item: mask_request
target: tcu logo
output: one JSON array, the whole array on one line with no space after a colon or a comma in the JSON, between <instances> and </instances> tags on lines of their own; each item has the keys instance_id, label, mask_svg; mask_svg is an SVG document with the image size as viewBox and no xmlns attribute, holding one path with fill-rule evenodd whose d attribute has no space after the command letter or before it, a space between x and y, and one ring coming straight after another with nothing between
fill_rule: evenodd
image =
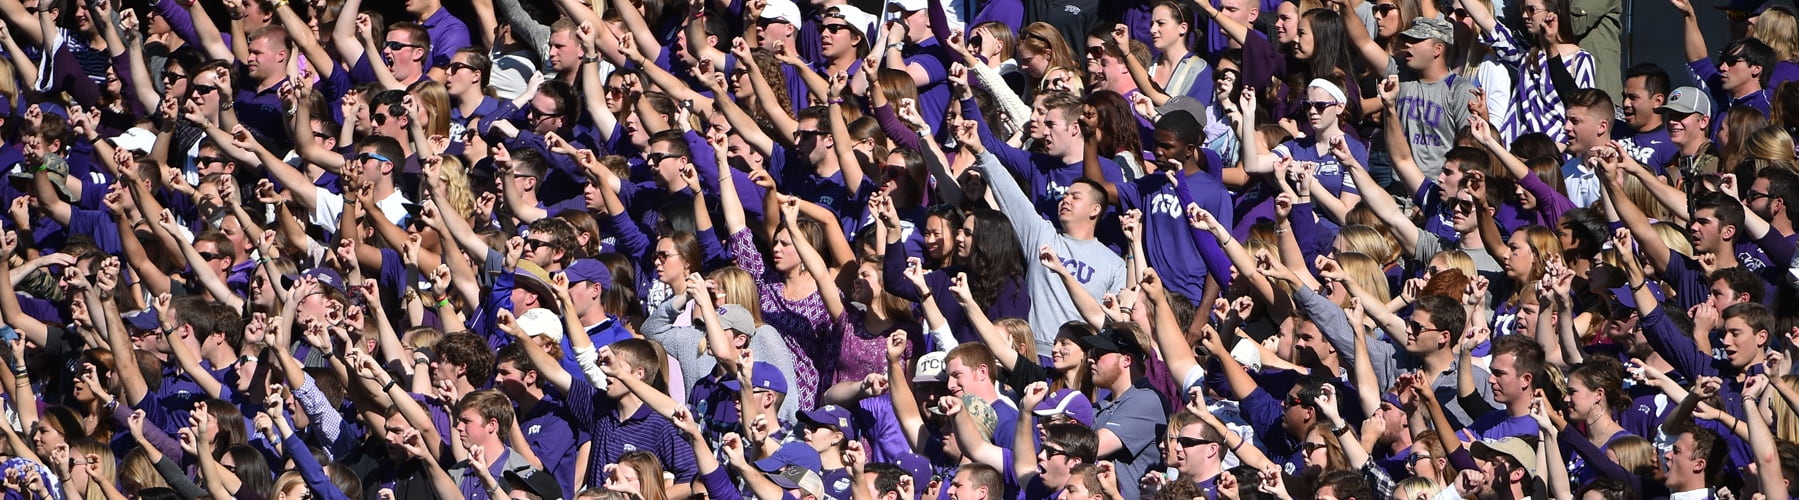
<instances>
[{"instance_id":1,"label":"tcu logo","mask_svg":"<svg viewBox=\"0 0 1799 500\"><path fill-rule=\"evenodd\" d=\"M1177 219L1184 219L1184 215L1178 197L1173 193L1164 191L1156 194L1150 199L1149 208L1150 213L1161 215Z\"/></svg>"}]
</instances>

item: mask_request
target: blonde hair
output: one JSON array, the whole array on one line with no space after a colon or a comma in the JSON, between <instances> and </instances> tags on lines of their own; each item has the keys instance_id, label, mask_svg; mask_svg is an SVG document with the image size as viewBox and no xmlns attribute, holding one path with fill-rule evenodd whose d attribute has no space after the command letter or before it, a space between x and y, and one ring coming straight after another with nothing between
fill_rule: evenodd
<instances>
[{"instance_id":1,"label":"blonde hair","mask_svg":"<svg viewBox=\"0 0 1799 500\"><path fill-rule=\"evenodd\" d=\"M1626 435L1613 440L1606 446L1616 457L1617 464L1625 469L1634 473L1652 471L1657 464L1656 459L1657 452L1652 443L1643 437L1632 435Z\"/></svg>"},{"instance_id":2,"label":"blonde hair","mask_svg":"<svg viewBox=\"0 0 1799 500\"><path fill-rule=\"evenodd\" d=\"M1338 235L1338 239L1342 244L1342 248L1351 252L1359 253L1373 258L1378 262L1393 262L1398 259L1401 249L1390 239L1377 228L1365 225L1352 225L1343 228Z\"/></svg>"},{"instance_id":3,"label":"blonde hair","mask_svg":"<svg viewBox=\"0 0 1799 500\"><path fill-rule=\"evenodd\" d=\"M102 442L91 439L84 439L70 444L71 455L75 457L96 456L99 469L96 475L82 494L82 498L106 498L99 484L103 482L116 484L119 465L111 448Z\"/></svg>"},{"instance_id":4,"label":"blonde hair","mask_svg":"<svg viewBox=\"0 0 1799 500\"><path fill-rule=\"evenodd\" d=\"M1791 164L1795 159L1795 150L1794 141L1790 134L1782 128L1777 126L1771 126L1760 129L1748 136L1744 145L1745 160L1758 160L1757 172L1765 165L1762 161Z\"/></svg>"},{"instance_id":5,"label":"blonde hair","mask_svg":"<svg viewBox=\"0 0 1799 500\"><path fill-rule=\"evenodd\" d=\"M1447 267L1459 270L1465 276L1471 277L1476 275L1476 267L1472 257L1462 250L1456 249L1449 249L1438 253L1432 258L1440 258Z\"/></svg>"},{"instance_id":6,"label":"blonde hair","mask_svg":"<svg viewBox=\"0 0 1799 500\"><path fill-rule=\"evenodd\" d=\"M1799 441L1799 413L1795 412L1779 391L1773 391L1774 401L1772 405L1775 417L1774 424L1771 429L1777 438L1783 441ZM1799 375L1786 375L1778 378L1778 383L1786 384L1790 388L1799 388Z\"/></svg>"},{"instance_id":7,"label":"blonde hair","mask_svg":"<svg viewBox=\"0 0 1799 500\"><path fill-rule=\"evenodd\" d=\"M640 497L644 500L667 500L664 481L664 470L657 456L646 451L639 450L626 453L620 457L618 464L634 469L638 476L640 487Z\"/></svg>"},{"instance_id":8,"label":"blonde hair","mask_svg":"<svg viewBox=\"0 0 1799 500\"><path fill-rule=\"evenodd\" d=\"M425 117L424 128L427 136L447 136L450 131L450 98L445 84L427 79L412 84L406 91L414 97Z\"/></svg>"},{"instance_id":9,"label":"blonde hair","mask_svg":"<svg viewBox=\"0 0 1799 500\"><path fill-rule=\"evenodd\" d=\"M1037 355L1034 334L1028 322L1018 318L1006 318L993 323L997 327L1007 333L1012 342L1014 349L1025 359L1036 359Z\"/></svg>"},{"instance_id":10,"label":"blonde hair","mask_svg":"<svg viewBox=\"0 0 1799 500\"><path fill-rule=\"evenodd\" d=\"M1763 42L1775 51L1777 61L1793 61L1799 58L1799 20L1795 19L1794 12L1785 7L1775 6L1763 11L1757 18L1748 36Z\"/></svg>"},{"instance_id":11,"label":"blonde hair","mask_svg":"<svg viewBox=\"0 0 1799 500\"><path fill-rule=\"evenodd\" d=\"M170 486L156 469L154 464L142 448L134 448L125 455L118 470L121 488L128 496L144 489Z\"/></svg>"},{"instance_id":12,"label":"blonde hair","mask_svg":"<svg viewBox=\"0 0 1799 500\"><path fill-rule=\"evenodd\" d=\"M724 299L724 303L741 305L750 312L757 325L761 326L763 322L759 300L759 291L756 286L754 278L744 269L734 266L730 266L713 271L707 278L717 283L718 290L714 292Z\"/></svg>"},{"instance_id":13,"label":"blonde hair","mask_svg":"<svg viewBox=\"0 0 1799 500\"><path fill-rule=\"evenodd\" d=\"M471 218L476 209L476 197L467 172L467 168L458 155L441 155L442 162L439 175L439 179L443 181L446 187L444 195L446 204L454 211L466 219Z\"/></svg>"},{"instance_id":14,"label":"blonde hair","mask_svg":"<svg viewBox=\"0 0 1799 500\"><path fill-rule=\"evenodd\" d=\"M1391 299L1390 288L1382 265L1378 259L1372 256L1357 252L1341 252L1335 257L1342 269L1357 285L1383 303Z\"/></svg>"},{"instance_id":15,"label":"blonde hair","mask_svg":"<svg viewBox=\"0 0 1799 500\"><path fill-rule=\"evenodd\" d=\"M417 349L434 346L444 335L444 331L431 327L416 327L406 330L402 336L402 340L410 343L413 349Z\"/></svg>"},{"instance_id":16,"label":"blonde hair","mask_svg":"<svg viewBox=\"0 0 1799 500\"><path fill-rule=\"evenodd\" d=\"M1673 218L1673 213L1657 199L1642 180L1634 176L1625 176L1623 184L1625 195L1630 199L1644 212L1645 216L1653 220L1669 220Z\"/></svg>"},{"instance_id":17,"label":"blonde hair","mask_svg":"<svg viewBox=\"0 0 1799 500\"><path fill-rule=\"evenodd\" d=\"M1520 231L1512 233L1512 237L1523 237L1527 246L1535 253L1526 285L1540 280L1546 271L1549 258L1561 256L1563 252L1559 233L1547 227L1538 225L1533 225L1524 228ZM1525 286L1519 288L1519 294L1529 294L1531 287Z\"/></svg>"},{"instance_id":18,"label":"blonde hair","mask_svg":"<svg viewBox=\"0 0 1799 500\"><path fill-rule=\"evenodd\" d=\"M1394 500L1415 500L1432 498L1443 489L1443 485L1432 478L1420 476L1415 476L1399 481L1395 486L1390 498Z\"/></svg>"},{"instance_id":19,"label":"blonde hair","mask_svg":"<svg viewBox=\"0 0 1799 500\"><path fill-rule=\"evenodd\" d=\"M1690 258L1694 256L1695 250L1690 241L1686 230L1675 224L1666 220L1659 220L1651 225L1670 249Z\"/></svg>"},{"instance_id":20,"label":"blonde hair","mask_svg":"<svg viewBox=\"0 0 1799 500\"><path fill-rule=\"evenodd\" d=\"M305 481L297 471L289 471L281 474L275 481L272 491L277 497L282 496L295 488L307 488Z\"/></svg>"}]
</instances>

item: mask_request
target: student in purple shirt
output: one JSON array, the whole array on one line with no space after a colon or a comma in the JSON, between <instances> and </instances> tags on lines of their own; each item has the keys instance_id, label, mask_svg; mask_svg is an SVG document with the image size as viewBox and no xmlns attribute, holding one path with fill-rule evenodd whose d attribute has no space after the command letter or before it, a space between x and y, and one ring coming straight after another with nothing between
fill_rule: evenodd
<instances>
[{"instance_id":1,"label":"student in purple shirt","mask_svg":"<svg viewBox=\"0 0 1799 500\"><path fill-rule=\"evenodd\" d=\"M592 438L572 425L573 416L558 396L545 390L541 375L521 345L507 345L499 350L495 357L495 387L505 394L516 406L518 425L533 453L555 477L556 482L566 491L575 491L577 459L581 454L590 452ZM560 328L553 337L560 337Z\"/></svg>"},{"instance_id":2,"label":"student in purple shirt","mask_svg":"<svg viewBox=\"0 0 1799 500\"><path fill-rule=\"evenodd\" d=\"M660 355L649 340L627 339L598 350L585 332L572 325L566 332L583 373L577 376L564 369L533 343L520 343L547 380L567 394L573 424L593 437L584 484L598 484L604 480L604 465L618 462L626 452L647 451L657 456L666 471L675 475L674 483L668 490L671 497L687 496L698 473L691 447L683 446L683 435L662 412L680 411L679 406L644 381L659 378ZM574 307L565 290L559 290L564 306ZM652 405L649 399L656 399L660 404Z\"/></svg>"},{"instance_id":3,"label":"student in purple shirt","mask_svg":"<svg viewBox=\"0 0 1799 500\"><path fill-rule=\"evenodd\" d=\"M1672 88L1669 75L1657 65L1645 63L1630 67L1625 74L1621 106L1624 122L1613 126L1613 137L1624 149L1624 153L1661 175L1679 154L1679 148L1672 140L1666 128L1666 121L1656 109L1666 103L1667 95Z\"/></svg>"},{"instance_id":4,"label":"student in purple shirt","mask_svg":"<svg viewBox=\"0 0 1799 500\"><path fill-rule=\"evenodd\" d=\"M1230 267L1215 239L1196 237L1186 218L1185 209L1188 203L1195 203L1214 214L1232 214L1230 191L1223 184L1219 173L1226 167L1214 151L1200 147L1205 131L1194 115L1184 110L1166 114L1157 122L1153 145L1157 162L1146 167L1151 173L1130 182L1118 182L1102 170L1101 162L1090 159L1084 163L1084 178L1101 183L1122 210L1142 211L1142 241L1149 266L1155 268L1168 289L1181 294L1188 302L1199 304L1206 296L1208 272L1213 269L1222 271ZM1090 137L1086 154L1091 158L1093 145ZM1225 278L1212 280L1221 284L1229 281Z\"/></svg>"},{"instance_id":5,"label":"student in purple shirt","mask_svg":"<svg viewBox=\"0 0 1799 500\"><path fill-rule=\"evenodd\" d=\"M900 13L897 21L889 22L885 32L887 46L875 49L883 54L885 67L905 71L918 87L918 110L925 123L934 125L942 123L952 97L948 73L951 57L934 30L941 30L946 37L948 27L942 19L941 3L924 0L898 0L889 4L894 11ZM942 131L937 128L933 128L933 134Z\"/></svg>"},{"instance_id":6,"label":"student in purple shirt","mask_svg":"<svg viewBox=\"0 0 1799 500\"><path fill-rule=\"evenodd\" d=\"M1501 408L1488 407L1472 386L1472 377L1465 377L1458 399L1471 414L1480 414L1468 428L1482 439L1496 440L1507 437L1533 437L1538 435L1538 423L1529 415L1533 403L1537 401L1535 381L1544 376L1544 351L1534 338L1520 335L1506 335L1493 341L1489 380L1493 390L1493 399ZM1465 339L1458 348L1464 362L1468 361L1473 350L1469 345L1472 341Z\"/></svg>"},{"instance_id":7,"label":"student in purple shirt","mask_svg":"<svg viewBox=\"0 0 1799 500\"><path fill-rule=\"evenodd\" d=\"M454 54L464 48L471 46L471 36L467 26L442 5L442 0L405 0L404 4L406 12L411 15L428 31L431 42L430 58L426 66L433 68L444 68L450 63Z\"/></svg>"}]
</instances>

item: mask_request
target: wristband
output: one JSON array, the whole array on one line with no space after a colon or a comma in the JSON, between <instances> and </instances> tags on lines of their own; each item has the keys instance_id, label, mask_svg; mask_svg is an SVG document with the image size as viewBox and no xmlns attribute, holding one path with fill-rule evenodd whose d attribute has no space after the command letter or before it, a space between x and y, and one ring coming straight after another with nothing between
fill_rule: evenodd
<instances>
[{"instance_id":1,"label":"wristband","mask_svg":"<svg viewBox=\"0 0 1799 500\"><path fill-rule=\"evenodd\" d=\"M387 392L397 385L397 380L390 379L387 383L382 386L382 392L385 393Z\"/></svg>"},{"instance_id":2,"label":"wristband","mask_svg":"<svg viewBox=\"0 0 1799 500\"><path fill-rule=\"evenodd\" d=\"M450 302L447 297L442 299L437 303L436 302L435 307L442 308L450 306Z\"/></svg>"}]
</instances>

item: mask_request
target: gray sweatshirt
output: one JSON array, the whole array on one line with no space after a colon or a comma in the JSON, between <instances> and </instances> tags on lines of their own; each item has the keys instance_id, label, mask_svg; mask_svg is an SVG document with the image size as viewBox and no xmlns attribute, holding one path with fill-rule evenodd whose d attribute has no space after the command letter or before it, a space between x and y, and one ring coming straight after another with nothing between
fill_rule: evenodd
<instances>
[{"instance_id":1,"label":"gray sweatshirt","mask_svg":"<svg viewBox=\"0 0 1799 500\"><path fill-rule=\"evenodd\" d=\"M1057 329L1064 323L1083 319L1059 276L1043 266L1034 258L1042 245L1049 245L1062 258L1064 266L1079 279L1086 291L1096 298L1122 290L1127 276L1126 261L1096 239L1075 239L1057 231L1054 225L1039 215L1032 201L993 154L984 151L977 160L975 167L980 169L989 183L989 187L1001 210L1010 220L1026 258L1026 281L1032 304L1028 320L1035 334L1039 352L1050 352Z\"/></svg>"}]
</instances>

